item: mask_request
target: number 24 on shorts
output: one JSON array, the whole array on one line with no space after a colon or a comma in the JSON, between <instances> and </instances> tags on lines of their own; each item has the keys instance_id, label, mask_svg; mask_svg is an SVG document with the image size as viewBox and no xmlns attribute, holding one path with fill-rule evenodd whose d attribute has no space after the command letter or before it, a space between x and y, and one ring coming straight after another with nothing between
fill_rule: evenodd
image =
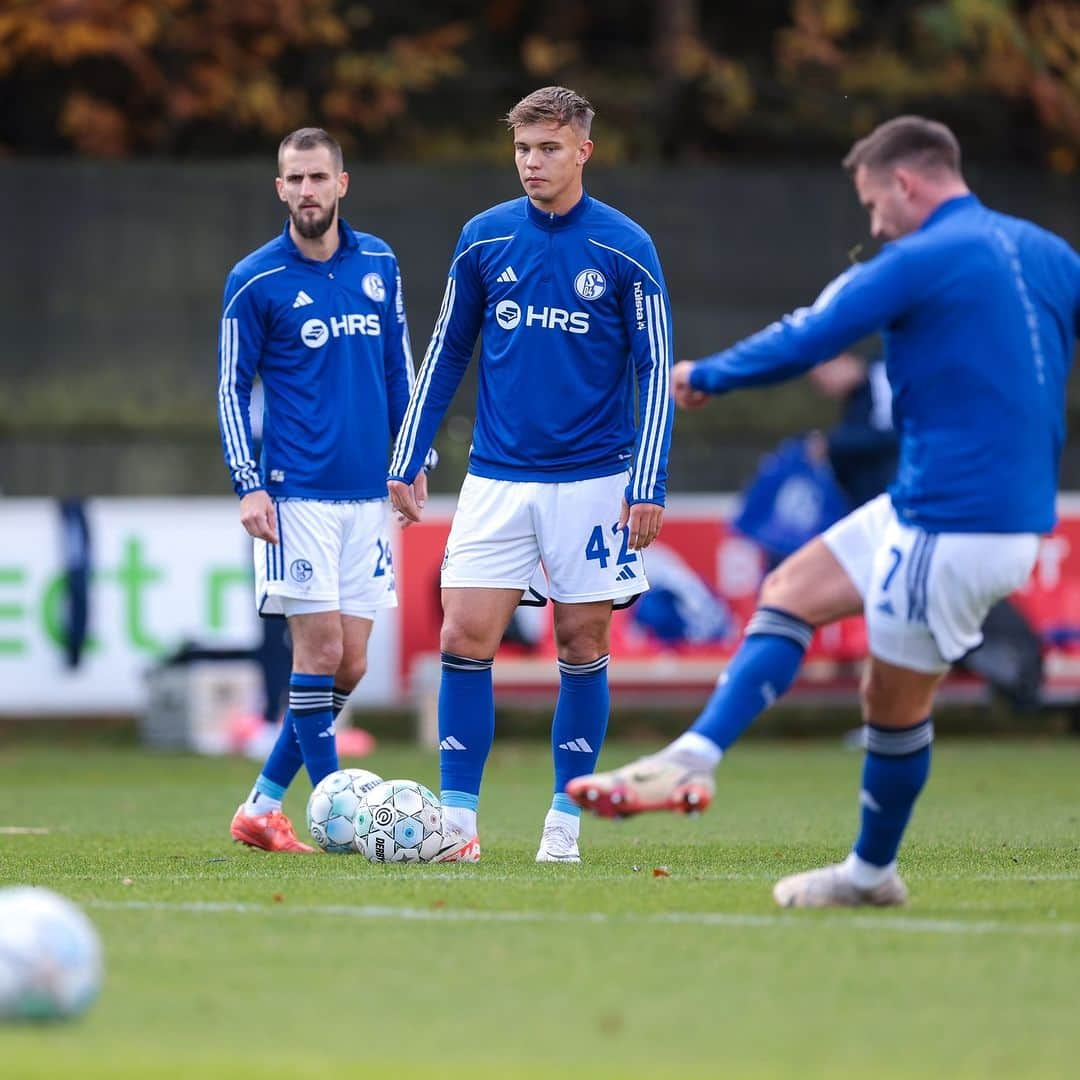
<instances>
[{"instance_id":1,"label":"number 24 on shorts","mask_svg":"<svg viewBox=\"0 0 1080 1080\"><path fill-rule=\"evenodd\" d=\"M599 561L601 569L606 569L612 554L611 549L605 544L605 531L601 525L596 525L592 530L585 548L585 556L587 560L595 560ZM620 528L618 523L614 523L610 530L613 535L621 535L621 547L616 560L617 565L623 565L637 561L637 555L628 548L629 531L627 527Z\"/></svg>"}]
</instances>

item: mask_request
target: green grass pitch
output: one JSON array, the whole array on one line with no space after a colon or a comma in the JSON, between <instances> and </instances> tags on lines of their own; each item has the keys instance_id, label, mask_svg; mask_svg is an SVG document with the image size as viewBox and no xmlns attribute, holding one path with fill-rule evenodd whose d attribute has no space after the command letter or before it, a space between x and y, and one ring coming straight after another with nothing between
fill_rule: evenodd
<instances>
[{"instance_id":1,"label":"green grass pitch","mask_svg":"<svg viewBox=\"0 0 1080 1080\"><path fill-rule=\"evenodd\" d=\"M258 769L246 760L164 756L109 745L49 745L9 742L0 756L0 883L30 882L54 888L84 905L104 938L108 969L103 995L83 1019L71 1024L0 1028L0 1076L22 1077L307 1077L330 1080L346 1077L1008 1077L1077 1076L1080 1064L1080 741L942 741L901 862L913 898L906 910L791 913L774 908L769 891L776 876L842 857L854 834L859 757L833 743L747 743L722 764L716 805L697 821L657 815L624 823L585 821L582 866L535 865L533 858L549 789L549 754L540 744L496 744L481 806L483 861L479 866L373 867L358 857L274 856L233 846L227 823ZM356 764L437 785L434 754L392 746ZM302 831L308 784L302 777L285 806ZM641 748L611 745L603 762L617 764ZM47 828L46 834L14 834L12 826Z\"/></svg>"}]
</instances>

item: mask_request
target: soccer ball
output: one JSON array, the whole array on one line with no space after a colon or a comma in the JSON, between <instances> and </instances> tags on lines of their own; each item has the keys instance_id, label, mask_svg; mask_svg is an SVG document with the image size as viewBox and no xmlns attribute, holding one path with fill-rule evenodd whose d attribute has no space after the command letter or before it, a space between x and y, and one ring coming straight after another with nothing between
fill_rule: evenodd
<instances>
[{"instance_id":1,"label":"soccer ball","mask_svg":"<svg viewBox=\"0 0 1080 1080\"><path fill-rule=\"evenodd\" d=\"M368 791L356 814L355 823L355 847L372 862L430 862L443 847L442 809L439 800L427 787L410 780L387 780Z\"/></svg>"},{"instance_id":2,"label":"soccer ball","mask_svg":"<svg viewBox=\"0 0 1080 1080\"><path fill-rule=\"evenodd\" d=\"M342 854L356 851L354 844L354 819L366 792L380 784L383 779L376 774L362 769L350 768L336 771L323 778L312 791L307 806L307 822L310 833L320 848L329 853Z\"/></svg>"},{"instance_id":3,"label":"soccer ball","mask_svg":"<svg viewBox=\"0 0 1080 1080\"><path fill-rule=\"evenodd\" d=\"M29 886L0 888L0 1020L35 1020L73 1017L84 1011L97 996L103 976L102 948L98 934L89 919L69 900L44 888Z\"/></svg>"}]
</instances>

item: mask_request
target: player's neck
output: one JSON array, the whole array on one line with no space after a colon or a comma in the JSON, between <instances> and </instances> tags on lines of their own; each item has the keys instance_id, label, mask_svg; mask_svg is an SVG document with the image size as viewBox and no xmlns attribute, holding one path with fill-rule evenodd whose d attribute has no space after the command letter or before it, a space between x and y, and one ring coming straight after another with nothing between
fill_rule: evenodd
<instances>
[{"instance_id":1,"label":"player's neck","mask_svg":"<svg viewBox=\"0 0 1080 1080\"><path fill-rule=\"evenodd\" d=\"M327 231L317 238L305 238L298 232L294 223L290 223L290 237L302 255L315 261L327 261L335 254L340 244L340 239L337 214Z\"/></svg>"},{"instance_id":2,"label":"player's neck","mask_svg":"<svg viewBox=\"0 0 1080 1080\"><path fill-rule=\"evenodd\" d=\"M570 212L582 200L584 193L583 184L580 180L576 185L561 193L553 199L541 201L530 197L530 201L535 208L544 215L551 215L562 216Z\"/></svg>"}]
</instances>

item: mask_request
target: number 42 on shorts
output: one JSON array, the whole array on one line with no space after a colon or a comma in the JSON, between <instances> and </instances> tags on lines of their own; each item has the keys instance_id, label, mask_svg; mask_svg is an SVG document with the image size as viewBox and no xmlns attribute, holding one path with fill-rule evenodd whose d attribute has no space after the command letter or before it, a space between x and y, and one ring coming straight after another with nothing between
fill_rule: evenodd
<instances>
[{"instance_id":1,"label":"number 42 on shorts","mask_svg":"<svg viewBox=\"0 0 1080 1080\"><path fill-rule=\"evenodd\" d=\"M595 560L599 561L601 569L607 569L612 553L605 541L605 529L600 525L596 525L592 530L585 548L585 556L587 560ZM621 527L617 522L609 528L613 536L620 536L620 550L616 559L616 565L622 566L637 561L637 555L628 548L629 531L627 527Z\"/></svg>"}]
</instances>

